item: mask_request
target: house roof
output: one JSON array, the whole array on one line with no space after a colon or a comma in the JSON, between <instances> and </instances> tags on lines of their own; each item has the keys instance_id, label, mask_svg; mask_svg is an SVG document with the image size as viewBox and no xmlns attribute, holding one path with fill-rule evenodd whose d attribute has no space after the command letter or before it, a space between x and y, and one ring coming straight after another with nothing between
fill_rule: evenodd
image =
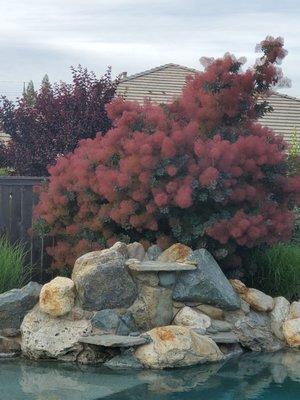
<instances>
[{"instance_id":1,"label":"house roof","mask_svg":"<svg viewBox=\"0 0 300 400\"><path fill-rule=\"evenodd\" d=\"M272 107L274 111L267 114L259 120L262 124L274 130L276 133L284 135L285 139L290 142L292 142L292 137L294 132L296 131L298 141L300 144L300 99L276 92L274 92L267 100Z\"/></svg>"},{"instance_id":2,"label":"house roof","mask_svg":"<svg viewBox=\"0 0 300 400\"><path fill-rule=\"evenodd\" d=\"M117 94L122 95L129 100L137 101L141 103L143 102L145 98L150 98L153 102L162 103L170 102L181 94L184 83L185 85L187 75L194 74L198 70L175 64L170 63L126 77L119 83L117 90Z\"/></svg>"},{"instance_id":3,"label":"house roof","mask_svg":"<svg viewBox=\"0 0 300 400\"><path fill-rule=\"evenodd\" d=\"M195 69L183 66L177 64L169 63L123 78L117 89L117 94L124 96L126 99L142 103L146 97L156 103L165 103L170 102L181 94L187 76L199 72ZM267 99L274 111L263 117L260 121L263 125L267 126L273 129L276 133L284 135L287 140L291 142L293 133L296 130L300 142L300 99L275 92Z\"/></svg>"}]
</instances>

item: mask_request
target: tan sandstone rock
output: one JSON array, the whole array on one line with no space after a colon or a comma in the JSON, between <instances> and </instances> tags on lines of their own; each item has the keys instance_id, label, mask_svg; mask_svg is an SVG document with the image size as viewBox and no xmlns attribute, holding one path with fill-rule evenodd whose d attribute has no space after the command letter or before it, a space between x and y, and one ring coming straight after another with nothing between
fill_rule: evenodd
<instances>
[{"instance_id":1,"label":"tan sandstone rock","mask_svg":"<svg viewBox=\"0 0 300 400\"><path fill-rule=\"evenodd\" d=\"M284 340L284 336L282 331L282 327L283 323L287 320L289 312L290 306L290 304L288 300L281 296L279 297L274 298L274 307L270 314L271 320L271 327L272 331L280 340Z\"/></svg>"},{"instance_id":2,"label":"tan sandstone rock","mask_svg":"<svg viewBox=\"0 0 300 400\"><path fill-rule=\"evenodd\" d=\"M164 251L157 259L157 261L168 262L180 262L184 263L188 257L192 254L192 249L189 247L180 243L176 243Z\"/></svg>"},{"instance_id":3,"label":"tan sandstone rock","mask_svg":"<svg viewBox=\"0 0 300 400\"><path fill-rule=\"evenodd\" d=\"M51 281L43 286L41 290L40 297L39 301L41 310L46 313L55 317L61 316L66 314L70 312L74 306L75 296L74 283L71 279L64 277L56 277Z\"/></svg>"},{"instance_id":4,"label":"tan sandstone rock","mask_svg":"<svg viewBox=\"0 0 300 400\"><path fill-rule=\"evenodd\" d=\"M246 293L248 289L246 285L244 283L237 279L229 279L229 281L237 293L242 294Z\"/></svg>"},{"instance_id":5,"label":"tan sandstone rock","mask_svg":"<svg viewBox=\"0 0 300 400\"><path fill-rule=\"evenodd\" d=\"M300 318L296 318L296 319L289 320L283 323L283 333L286 340L289 346L294 347L299 347L300 345Z\"/></svg>"},{"instance_id":6,"label":"tan sandstone rock","mask_svg":"<svg viewBox=\"0 0 300 400\"><path fill-rule=\"evenodd\" d=\"M256 289L252 288L250 288L244 293L240 295L242 299L246 301L251 307L253 310L261 312L269 312L273 310L274 306L274 301L272 297Z\"/></svg>"},{"instance_id":7,"label":"tan sandstone rock","mask_svg":"<svg viewBox=\"0 0 300 400\"><path fill-rule=\"evenodd\" d=\"M210 318L215 319L221 320L224 319L224 313L222 309L209 305L204 304L200 304L196 306L197 309L210 317Z\"/></svg>"},{"instance_id":8,"label":"tan sandstone rock","mask_svg":"<svg viewBox=\"0 0 300 400\"><path fill-rule=\"evenodd\" d=\"M288 300L285 298L281 296L274 298L274 307L271 313L270 312L271 319L275 321L282 322L286 321L288 318L290 308L290 304Z\"/></svg>"},{"instance_id":9,"label":"tan sandstone rock","mask_svg":"<svg viewBox=\"0 0 300 400\"><path fill-rule=\"evenodd\" d=\"M288 319L293 319L300 318L300 301L296 301L292 303L290 307Z\"/></svg>"},{"instance_id":10,"label":"tan sandstone rock","mask_svg":"<svg viewBox=\"0 0 300 400\"><path fill-rule=\"evenodd\" d=\"M204 330L205 333L206 328L210 327L211 325L211 321L210 317L204 314L203 314L196 310L191 308L191 307L186 306L180 310L175 317L174 322L175 325L187 326L195 328L200 328Z\"/></svg>"},{"instance_id":11,"label":"tan sandstone rock","mask_svg":"<svg viewBox=\"0 0 300 400\"><path fill-rule=\"evenodd\" d=\"M194 332L189 328L181 326L164 326L166 327L155 328L146 333L153 339L151 343L140 346L135 352L135 356L141 364L149 368L159 368L157 369L179 367L193 365L210 361L212 362L222 360L224 356L214 341L206 336L200 335Z\"/></svg>"}]
</instances>

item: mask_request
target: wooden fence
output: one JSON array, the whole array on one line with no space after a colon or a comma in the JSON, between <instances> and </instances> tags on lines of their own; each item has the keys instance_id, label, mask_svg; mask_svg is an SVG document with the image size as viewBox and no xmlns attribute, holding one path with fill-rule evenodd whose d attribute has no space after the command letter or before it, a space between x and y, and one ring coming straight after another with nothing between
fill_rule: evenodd
<instances>
[{"instance_id":1,"label":"wooden fence","mask_svg":"<svg viewBox=\"0 0 300 400\"><path fill-rule=\"evenodd\" d=\"M52 243L52 239L43 237L34 237L29 233L29 229L32 228L32 220L33 208L37 201L37 197L33 190L34 186L39 184L46 178L36 177L0 177L0 234L5 236L13 243L20 241L24 243L27 251L27 258L26 262L34 265L33 279L43 282L45 277L47 268L51 265L51 259L45 252L46 247Z\"/></svg>"}]
</instances>

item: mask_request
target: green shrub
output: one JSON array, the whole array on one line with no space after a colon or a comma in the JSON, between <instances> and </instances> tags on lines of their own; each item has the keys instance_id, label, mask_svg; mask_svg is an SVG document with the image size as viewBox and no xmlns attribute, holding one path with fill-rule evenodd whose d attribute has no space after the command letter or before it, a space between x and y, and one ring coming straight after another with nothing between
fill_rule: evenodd
<instances>
[{"instance_id":1,"label":"green shrub","mask_svg":"<svg viewBox=\"0 0 300 400\"><path fill-rule=\"evenodd\" d=\"M264 251L262 250L256 250L253 255L253 261L256 266L255 272L249 278L251 285L273 296L283 296L290 300L298 300L300 297L300 244L286 244L280 243Z\"/></svg>"},{"instance_id":2,"label":"green shrub","mask_svg":"<svg viewBox=\"0 0 300 400\"><path fill-rule=\"evenodd\" d=\"M13 288L17 288L23 286L29 280L31 273L31 267L25 264L26 251L24 245L20 243L13 245L5 238L1 238L0 241L0 294Z\"/></svg>"}]
</instances>

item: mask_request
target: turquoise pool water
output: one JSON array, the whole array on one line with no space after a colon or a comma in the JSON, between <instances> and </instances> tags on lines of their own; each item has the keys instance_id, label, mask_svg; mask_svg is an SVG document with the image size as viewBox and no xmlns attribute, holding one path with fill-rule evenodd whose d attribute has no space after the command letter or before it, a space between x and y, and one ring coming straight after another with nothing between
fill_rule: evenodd
<instances>
[{"instance_id":1,"label":"turquoise pool water","mask_svg":"<svg viewBox=\"0 0 300 400\"><path fill-rule=\"evenodd\" d=\"M0 400L96 400L100 399L113 400L154 400L158 399L167 400L235 400L252 399L275 400L295 400L300 399L300 352L293 352L289 351L272 354L247 354L227 362L166 371L129 371L125 370L117 372L102 368L84 367L46 362L40 363L35 363L24 360L8 360L0 359Z\"/></svg>"}]
</instances>

